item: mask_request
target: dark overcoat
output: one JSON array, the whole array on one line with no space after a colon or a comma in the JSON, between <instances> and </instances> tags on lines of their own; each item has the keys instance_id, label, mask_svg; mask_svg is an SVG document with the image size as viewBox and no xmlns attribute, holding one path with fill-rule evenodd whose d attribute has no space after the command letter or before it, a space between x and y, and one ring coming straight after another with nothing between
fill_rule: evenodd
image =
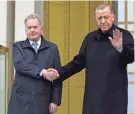
<instances>
[{"instance_id":1,"label":"dark overcoat","mask_svg":"<svg viewBox=\"0 0 135 114\"><path fill-rule=\"evenodd\" d=\"M41 40L41 45L39 48L38 52L36 53L32 47L28 39L27 40L18 42L13 45L13 61L15 68L16 72L10 99L9 104L8 110L8 114L49 114L49 104L52 103L59 105L61 104L62 84L61 82L57 80L58 81L51 82L47 80L40 76L40 72L44 69L53 68L59 68L60 66L60 59L58 49L56 45L52 43L47 41L42 37Z\"/></svg>"},{"instance_id":2,"label":"dark overcoat","mask_svg":"<svg viewBox=\"0 0 135 114\"><path fill-rule=\"evenodd\" d=\"M114 25L113 25L111 29L107 32L106 33L102 33L100 29L97 30L88 34L84 40L80 49L80 50L79 54L75 56L73 60L66 65L59 69L58 70L60 74L61 79L64 80L68 78L74 74L80 71L84 68L86 69L85 88L83 107L83 111L82 114L127 114L127 103L128 105L127 99L128 83L127 76L127 72L126 68L128 63L132 63L134 60L134 42L131 33ZM112 30L114 30L115 29L119 29L123 34L123 49L121 53L116 50L113 46L108 38L110 35L112 38Z\"/></svg>"}]
</instances>

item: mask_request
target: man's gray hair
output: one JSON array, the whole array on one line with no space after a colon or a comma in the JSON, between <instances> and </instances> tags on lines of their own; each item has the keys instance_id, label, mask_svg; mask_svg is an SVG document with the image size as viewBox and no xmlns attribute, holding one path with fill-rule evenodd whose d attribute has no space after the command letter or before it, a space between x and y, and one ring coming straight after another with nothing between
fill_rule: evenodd
<instances>
[{"instance_id":1,"label":"man's gray hair","mask_svg":"<svg viewBox=\"0 0 135 114\"><path fill-rule=\"evenodd\" d=\"M110 9L111 13L113 13L114 15L114 13L113 9L111 5L103 4L98 5L96 8L96 12L98 10L102 10L108 7Z\"/></svg>"},{"instance_id":2,"label":"man's gray hair","mask_svg":"<svg viewBox=\"0 0 135 114\"><path fill-rule=\"evenodd\" d=\"M27 20L30 19L37 19L39 22L40 26L42 26L41 19L39 15L37 14L31 14L27 16L24 21L24 24L26 24Z\"/></svg>"}]
</instances>

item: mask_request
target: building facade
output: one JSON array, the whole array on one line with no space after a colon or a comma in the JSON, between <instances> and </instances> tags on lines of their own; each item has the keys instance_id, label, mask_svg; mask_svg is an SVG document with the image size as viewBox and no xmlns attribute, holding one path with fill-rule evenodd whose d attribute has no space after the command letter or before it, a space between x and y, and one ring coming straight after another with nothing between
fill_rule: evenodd
<instances>
[{"instance_id":1,"label":"building facade","mask_svg":"<svg viewBox=\"0 0 135 114\"><path fill-rule=\"evenodd\" d=\"M73 57L78 51L84 37L88 32L96 29L97 27L94 16L96 6L102 3L110 4L114 7L116 18L115 22L117 25L130 31L135 38L135 1L130 1L126 0L120 1L89 1L55 1L57 2L51 1L36 1L0 1L0 12L1 16L0 21L1 28L0 29L1 33L0 44L0 114L6 114L7 110L8 100L9 102L10 93L14 76L14 68L12 62L12 43L19 41L26 39L24 23L24 20L26 16L32 13L36 13L40 15L42 19L42 23L44 28L44 35L46 39L57 44L59 47L61 59L63 65L70 61ZM81 114L82 106L82 101L84 89L84 81L85 79L84 74L84 70L82 72L64 82L63 93L62 104L56 114ZM128 66L129 91L129 95L128 114L135 114L135 77L134 73L135 71L134 67L134 63Z\"/></svg>"}]
</instances>

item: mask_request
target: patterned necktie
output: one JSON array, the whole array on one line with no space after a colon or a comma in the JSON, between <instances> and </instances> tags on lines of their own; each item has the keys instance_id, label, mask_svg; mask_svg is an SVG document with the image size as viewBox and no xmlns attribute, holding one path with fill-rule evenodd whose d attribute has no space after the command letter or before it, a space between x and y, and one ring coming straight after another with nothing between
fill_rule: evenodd
<instances>
[{"instance_id":1,"label":"patterned necktie","mask_svg":"<svg viewBox=\"0 0 135 114\"><path fill-rule=\"evenodd\" d=\"M38 49L38 46L37 48L38 44L37 42L33 42L32 45L36 53L37 53Z\"/></svg>"}]
</instances>

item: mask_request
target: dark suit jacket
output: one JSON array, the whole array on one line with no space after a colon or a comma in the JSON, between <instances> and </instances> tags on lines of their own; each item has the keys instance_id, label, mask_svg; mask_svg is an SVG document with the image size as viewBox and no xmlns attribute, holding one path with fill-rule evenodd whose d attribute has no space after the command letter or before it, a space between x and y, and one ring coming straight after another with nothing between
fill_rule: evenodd
<instances>
[{"instance_id":1,"label":"dark suit jacket","mask_svg":"<svg viewBox=\"0 0 135 114\"><path fill-rule=\"evenodd\" d=\"M47 41L42 37L41 40L41 45L38 50L37 55L35 52L30 43L28 39L27 40L18 42L13 45L13 62L16 70L15 77L11 94L10 102L9 103L8 114L48 114L49 104L52 103L59 105L61 104L62 84L63 83L58 80L53 82L53 83L49 81L44 79L43 77L39 76L42 69L54 68L56 69L60 67L60 59L58 49L56 45L52 43Z\"/></svg>"}]
</instances>

